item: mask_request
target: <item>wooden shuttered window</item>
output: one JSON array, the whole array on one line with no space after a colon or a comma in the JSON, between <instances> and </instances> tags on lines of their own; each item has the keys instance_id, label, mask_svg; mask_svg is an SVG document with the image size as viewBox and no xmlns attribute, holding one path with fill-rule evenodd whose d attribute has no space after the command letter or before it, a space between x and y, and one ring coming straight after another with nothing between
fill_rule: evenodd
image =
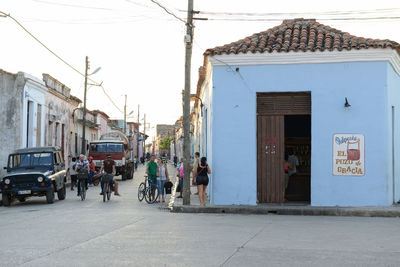
<instances>
[{"instance_id":1,"label":"wooden shuttered window","mask_svg":"<svg viewBox=\"0 0 400 267\"><path fill-rule=\"evenodd\" d=\"M257 93L257 115L311 115L311 93Z\"/></svg>"}]
</instances>

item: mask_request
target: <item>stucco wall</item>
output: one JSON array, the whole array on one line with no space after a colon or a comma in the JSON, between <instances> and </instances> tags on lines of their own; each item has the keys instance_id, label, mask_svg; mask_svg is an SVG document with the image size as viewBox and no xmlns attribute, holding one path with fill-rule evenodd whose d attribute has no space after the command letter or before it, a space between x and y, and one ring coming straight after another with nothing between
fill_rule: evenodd
<instances>
[{"instance_id":1,"label":"stucco wall","mask_svg":"<svg viewBox=\"0 0 400 267\"><path fill-rule=\"evenodd\" d=\"M388 205L388 141L385 137L388 131L386 81L386 72L388 63L384 62L349 63L239 66L239 73L233 67L213 66L213 106L212 127L213 145L212 152L213 182L212 204L256 204L257 167L256 126L256 92L297 92L310 91L312 96L312 143L311 204L315 206L343 206ZM360 133L365 135L365 155L366 175L361 177L341 176L332 176L332 136L336 133ZM352 107L348 111L344 107L344 97L347 97Z\"/></svg>"},{"instance_id":2,"label":"stucco wall","mask_svg":"<svg viewBox=\"0 0 400 267\"><path fill-rule=\"evenodd\" d=\"M24 73L24 75L26 82L24 87L23 102L23 108L22 131L22 147L37 147L45 145L45 131L46 125L45 125L47 109L46 102L45 98L46 98L47 89L45 86L44 82L28 74ZM32 118L29 129L27 123L28 101L32 103ZM41 107L41 112L38 111L38 105L42 106ZM38 129L39 125L37 124L40 119L40 129ZM29 137L27 141L28 135Z\"/></svg>"},{"instance_id":3,"label":"stucco wall","mask_svg":"<svg viewBox=\"0 0 400 267\"><path fill-rule=\"evenodd\" d=\"M2 149L0 151L0 178L5 174L5 170L3 169L7 164L8 154L15 149L20 147L22 143L21 129L22 123L23 97L24 79L22 73L18 75L0 71L0 144Z\"/></svg>"},{"instance_id":4,"label":"stucco wall","mask_svg":"<svg viewBox=\"0 0 400 267\"><path fill-rule=\"evenodd\" d=\"M400 79L399 75L395 72L391 65L387 64L387 77L388 99L387 115L389 124L389 128L392 129L392 124L394 127L393 131L389 130L387 134L387 137L390 142L388 142L388 158L392 159L387 162L388 169L392 171L388 173L388 202L398 202L400 199ZM392 133L394 134L392 137Z\"/></svg>"}]
</instances>

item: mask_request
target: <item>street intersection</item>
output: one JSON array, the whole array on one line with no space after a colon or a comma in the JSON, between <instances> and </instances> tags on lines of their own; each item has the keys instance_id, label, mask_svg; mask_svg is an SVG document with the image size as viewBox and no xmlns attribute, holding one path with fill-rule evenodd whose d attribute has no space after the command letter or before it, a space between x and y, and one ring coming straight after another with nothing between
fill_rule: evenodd
<instances>
[{"instance_id":1,"label":"street intersection","mask_svg":"<svg viewBox=\"0 0 400 267\"><path fill-rule=\"evenodd\" d=\"M10 207L0 207L0 266L400 266L400 218L332 217L259 215L200 214L188 214L170 213L167 208L167 203L150 205L137 199L137 186L144 178L144 167L140 166L133 180L120 181L120 189L121 197L112 196L111 201L103 204L99 187L90 187L85 202L76 196L76 191L68 191L66 200L57 201L53 204L46 204L45 198L32 198L23 203L14 202ZM174 176L175 172L169 164L170 172Z\"/></svg>"}]
</instances>

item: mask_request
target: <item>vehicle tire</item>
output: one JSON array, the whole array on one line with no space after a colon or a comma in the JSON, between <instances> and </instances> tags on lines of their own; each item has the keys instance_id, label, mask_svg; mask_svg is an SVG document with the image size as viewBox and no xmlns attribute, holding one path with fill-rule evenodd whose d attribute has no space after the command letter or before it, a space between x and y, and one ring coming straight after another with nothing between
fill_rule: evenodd
<instances>
[{"instance_id":1,"label":"vehicle tire","mask_svg":"<svg viewBox=\"0 0 400 267\"><path fill-rule=\"evenodd\" d=\"M51 187L46 193L46 200L48 204L50 204L54 203L54 189L52 185Z\"/></svg>"},{"instance_id":2,"label":"vehicle tire","mask_svg":"<svg viewBox=\"0 0 400 267\"><path fill-rule=\"evenodd\" d=\"M134 175L134 165L133 167L132 165L130 170L128 179L133 179Z\"/></svg>"},{"instance_id":3,"label":"vehicle tire","mask_svg":"<svg viewBox=\"0 0 400 267\"><path fill-rule=\"evenodd\" d=\"M107 190L107 200L109 201L110 200L112 191L110 186L108 183Z\"/></svg>"},{"instance_id":4,"label":"vehicle tire","mask_svg":"<svg viewBox=\"0 0 400 267\"><path fill-rule=\"evenodd\" d=\"M138 188L138 199L140 202L144 199L145 195L146 187L144 182L140 183L140 184Z\"/></svg>"},{"instance_id":5,"label":"vehicle tire","mask_svg":"<svg viewBox=\"0 0 400 267\"><path fill-rule=\"evenodd\" d=\"M103 186L102 190L103 194L103 202L107 201L106 200L106 195L107 187L108 183L104 183Z\"/></svg>"},{"instance_id":6,"label":"vehicle tire","mask_svg":"<svg viewBox=\"0 0 400 267\"><path fill-rule=\"evenodd\" d=\"M2 202L4 206L10 206L11 202L11 198L8 194L4 193L2 195Z\"/></svg>"},{"instance_id":7,"label":"vehicle tire","mask_svg":"<svg viewBox=\"0 0 400 267\"><path fill-rule=\"evenodd\" d=\"M26 199L25 197L20 197L22 198L18 198L19 202L23 203L24 201L25 203Z\"/></svg>"},{"instance_id":8,"label":"vehicle tire","mask_svg":"<svg viewBox=\"0 0 400 267\"><path fill-rule=\"evenodd\" d=\"M84 201L86 196L86 184L84 180L83 179L80 183L80 192L81 200Z\"/></svg>"},{"instance_id":9,"label":"vehicle tire","mask_svg":"<svg viewBox=\"0 0 400 267\"><path fill-rule=\"evenodd\" d=\"M66 187L65 183L64 183L62 188L57 191L57 194L58 200L64 200L66 196Z\"/></svg>"},{"instance_id":10,"label":"vehicle tire","mask_svg":"<svg viewBox=\"0 0 400 267\"><path fill-rule=\"evenodd\" d=\"M158 198L159 194L159 191L157 186L153 187L150 186L146 188L145 197L145 199L148 204L152 204L156 202ZM154 193L154 198L152 195L152 190Z\"/></svg>"},{"instance_id":11,"label":"vehicle tire","mask_svg":"<svg viewBox=\"0 0 400 267\"><path fill-rule=\"evenodd\" d=\"M127 170L123 171L122 176L121 174L122 180L123 181L125 181L127 178L127 171L125 171Z\"/></svg>"}]
</instances>

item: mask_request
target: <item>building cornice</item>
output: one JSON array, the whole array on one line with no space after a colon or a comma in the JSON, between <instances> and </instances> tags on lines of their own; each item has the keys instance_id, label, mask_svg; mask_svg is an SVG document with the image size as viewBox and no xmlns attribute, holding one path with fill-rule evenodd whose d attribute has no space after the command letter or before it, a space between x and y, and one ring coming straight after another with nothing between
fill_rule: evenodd
<instances>
[{"instance_id":1,"label":"building cornice","mask_svg":"<svg viewBox=\"0 0 400 267\"><path fill-rule=\"evenodd\" d=\"M361 50L337 51L333 51L297 52L289 52L285 53L281 52L263 53L253 53L224 55L208 56L209 60L213 66L232 66L255 65L277 65L300 64L312 64L333 63L356 62L370 62L385 61L390 63L393 67L396 73L400 75L400 57L396 50L391 49L371 48L367 49Z\"/></svg>"},{"instance_id":2,"label":"building cornice","mask_svg":"<svg viewBox=\"0 0 400 267\"><path fill-rule=\"evenodd\" d=\"M40 91L45 94L48 92L47 87L42 83L36 80L32 79L29 77L25 77L26 82L26 86L27 85L35 89Z\"/></svg>"}]
</instances>

